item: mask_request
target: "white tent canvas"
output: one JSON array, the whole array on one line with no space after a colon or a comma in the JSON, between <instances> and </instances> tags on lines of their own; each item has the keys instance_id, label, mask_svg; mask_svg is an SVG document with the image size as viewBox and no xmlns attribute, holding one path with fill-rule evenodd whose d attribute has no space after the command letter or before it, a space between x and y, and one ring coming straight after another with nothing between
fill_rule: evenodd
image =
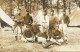
<instances>
[{"instance_id":1,"label":"white tent canvas","mask_svg":"<svg viewBox=\"0 0 80 52\"><path fill-rule=\"evenodd\" d=\"M14 24L14 21L3 11L0 7L0 18L6 23L11 26L15 25Z\"/></svg>"},{"instance_id":2,"label":"white tent canvas","mask_svg":"<svg viewBox=\"0 0 80 52\"><path fill-rule=\"evenodd\" d=\"M70 21L69 25L72 26L80 26L80 8L77 7L77 9L76 7L72 14L69 15L70 19Z\"/></svg>"}]
</instances>

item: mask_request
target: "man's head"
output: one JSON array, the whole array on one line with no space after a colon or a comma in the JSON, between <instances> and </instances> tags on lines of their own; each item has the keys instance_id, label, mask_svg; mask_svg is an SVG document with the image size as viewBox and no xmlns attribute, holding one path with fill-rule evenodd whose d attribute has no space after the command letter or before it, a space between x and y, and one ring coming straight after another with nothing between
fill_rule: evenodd
<instances>
[{"instance_id":1,"label":"man's head","mask_svg":"<svg viewBox=\"0 0 80 52\"><path fill-rule=\"evenodd\" d=\"M27 14L29 17L29 12Z\"/></svg>"},{"instance_id":2,"label":"man's head","mask_svg":"<svg viewBox=\"0 0 80 52\"><path fill-rule=\"evenodd\" d=\"M29 11L26 10L26 13L29 17Z\"/></svg>"},{"instance_id":3,"label":"man's head","mask_svg":"<svg viewBox=\"0 0 80 52\"><path fill-rule=\"evenodd\" d=\"M54 10L51 11L51 16L54 16Z\"/></svg>"},{"instance_id":4,"label":"man's head","mask_svg":"<svg viewBox=\"0 0 80 52\"><path fill-rule=\"evenodd\" d=\"M45 8L44 13L44 15L47 15L47 10Z\"/></svg>"},{"instance_id":5,"label":"man's head","mask_svg":"<svg viewBox=\"0 0 80 52\"><path fill-rule=\"evenodd\" d=\"M43 6L39 4L38 7L39 10L42 10L43 8Z\"/></svg>"}]
</instances>

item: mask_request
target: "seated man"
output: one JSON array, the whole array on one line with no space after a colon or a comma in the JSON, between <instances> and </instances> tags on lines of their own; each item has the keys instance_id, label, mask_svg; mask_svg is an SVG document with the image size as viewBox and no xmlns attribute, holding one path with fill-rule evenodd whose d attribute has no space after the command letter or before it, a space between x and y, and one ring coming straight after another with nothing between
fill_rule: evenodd
<instances>
[{"instance_id":1,"label":"seated man","mask_svg":"<svg viewBox=\"0 0 80 52\"><path fill-rule=\"evenodd\" d=\"M49 23L49 33L50 41L54 43L60 42L61 44L63 41L63 39L64 35L62 31L59 31L59 27L58 24L59 26L59 21L58 17L53 16L55 17L51 18L50 22Z\"/></svg>"},{"instance_id":2,"label":"seated man","mask_svg":"<svg viewBox=\"0 0 80 52\"><path fill-rule=\"evenodd\" d=\"M38 25L33 25L28 29L26 29L23 33L24 38L28 40L29 41L36 41L35 38L36 40L36 35L40 32L39 27Z\"/></svg>"},{"instance_id":3,"label":"seated man","mask_svg":"<svg viewBox=\"0 0 80 52\"><path fill-rule=\"evenodd\" d=\"M23 32L23 37L29 41L35 41L35 37L37 33L38 34L40 32L39 27L37 24L32 24L33 22L32 16L28 15L30 14L28 12L27 14L24 18L24 24L26 24L26 28L29 28L27 29Z\"/></svg>"}]
</instances>

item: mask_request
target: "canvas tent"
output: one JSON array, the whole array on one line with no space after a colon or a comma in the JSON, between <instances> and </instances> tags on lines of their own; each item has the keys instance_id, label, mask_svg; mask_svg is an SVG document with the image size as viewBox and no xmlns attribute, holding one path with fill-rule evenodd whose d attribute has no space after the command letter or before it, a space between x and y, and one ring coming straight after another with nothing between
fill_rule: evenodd
<instances>
[{"instance_id":1,"label":"canvas tent","mask_svg":"<svg viewBox=\"0 0 80 52\"><path fill-rule=\"evenodd\" d=\"M69 15L70 19L69 27L70 26L80 26L80 8L78 7L76 8L75 8L73 12L71 12L73 13Z\"/></svg>"},{"instance_id":2,"label":"canvas tent","mask_svg":"<svg viewBox=\"0 0 80 52\"><path fill-rule=\"evenodd\" d=\"M14 21L3 11L0 7L0 19L2 20L9 25L12 26L14 25Z\"/></svg>"}]
</instances>

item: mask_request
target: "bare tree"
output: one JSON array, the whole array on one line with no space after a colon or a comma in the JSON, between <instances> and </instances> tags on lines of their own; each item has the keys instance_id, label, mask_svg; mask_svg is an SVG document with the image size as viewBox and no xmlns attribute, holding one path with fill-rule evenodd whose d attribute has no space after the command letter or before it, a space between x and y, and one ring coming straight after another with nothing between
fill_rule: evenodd
<instances>
[{"instance_id":1,"label":"bare tree","mask_svg":"<svg viewBox=\"0 0 80 52\"><path fill-rule=\"evenodd\" d=\"M59 0L57 0L57 14L59 18Z\"/></svg>"},{"instance_id":2,"label":"bare tree","mask_svg":"<svg viewBox=\"0 0 80 52\"><path fill-rule=\"evenodd\" d=\"M71 8L70 10L71 2L69 2L69 14L71 14Z\"/></svg>"}]
</instances>

